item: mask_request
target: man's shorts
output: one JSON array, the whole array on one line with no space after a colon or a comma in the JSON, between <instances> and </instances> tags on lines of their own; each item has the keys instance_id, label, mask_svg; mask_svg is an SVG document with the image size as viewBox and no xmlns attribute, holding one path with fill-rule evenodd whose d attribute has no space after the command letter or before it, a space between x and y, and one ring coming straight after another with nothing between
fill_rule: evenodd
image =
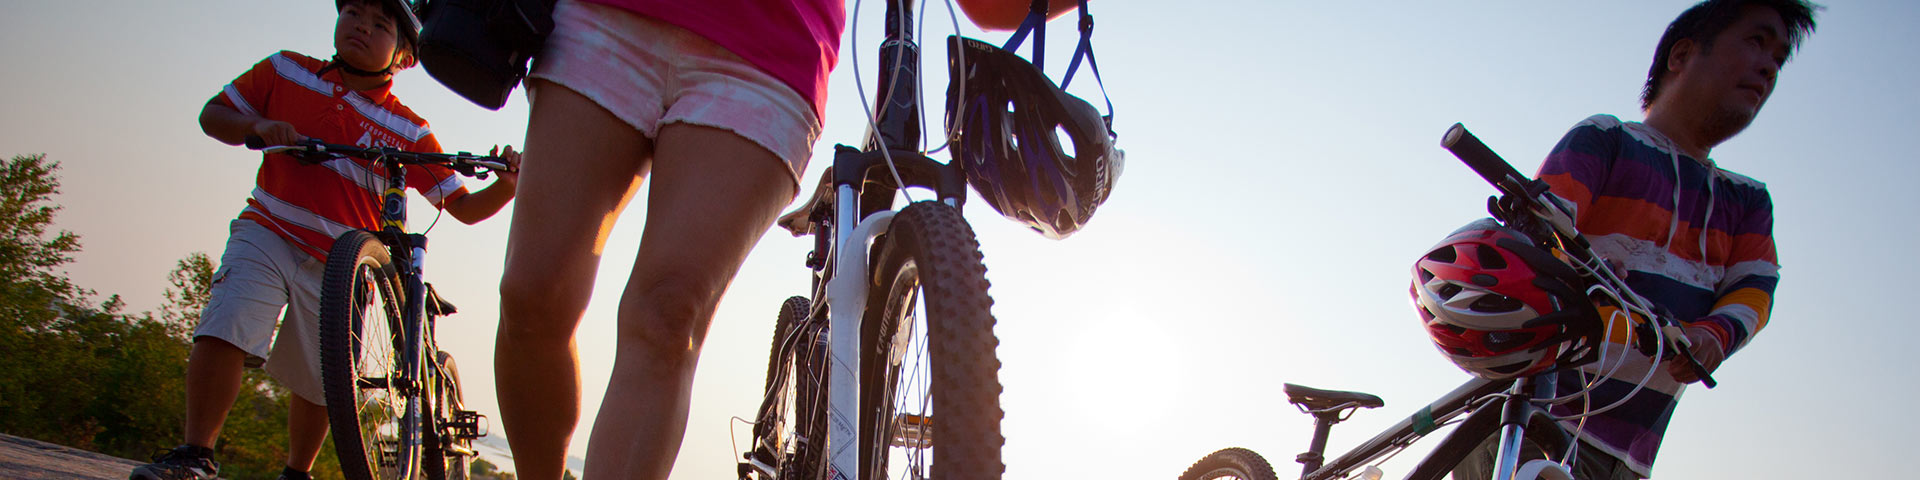
<instances>
[{"instance_id":1,"label":"man's shorts","mask_svg":"<svg viewBox=\"0 0 1920 480\"><path fill-rule=\"evenodd\" d=\"M536 61L531 77L548 81L581 94L652 139L656 139L661 125L678 122L725 129L757 144L784 160L797 185L822 129L810 102L784 83L726 49L688 30L615 7L562 0L553 11L556 27ZM529 90L530 100L537 102L538 87Z\"/></svg>"},{"instance_id":2,"label":"man's shorts","mask_svg":"<svg viewBox=\"0 0 1920 480\"><path fill-rule=\"evenodd\" d=\"M210 300L194 333L195 337L211 337L226 341L246 352L248 367L262 367L291 392L315 404L325 404L320 378L318 335L318 307L324 263L292 245L270 229L250 220L241 219L230 222L230 236L213 279Z\"/></svg>"}]
</instances>

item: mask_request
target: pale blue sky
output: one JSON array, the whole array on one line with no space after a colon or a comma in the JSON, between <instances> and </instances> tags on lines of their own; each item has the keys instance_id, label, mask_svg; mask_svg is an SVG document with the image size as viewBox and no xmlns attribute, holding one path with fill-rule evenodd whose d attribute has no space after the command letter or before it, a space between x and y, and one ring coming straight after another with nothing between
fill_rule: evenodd
<instances>
[{"instance_id":1,"label":"pale blue sky","mask_svg":"<svg viewBox=\"0 0 1920 480\"><path fill-rule=\"evenodd\" d=\"M1408 265L1441 235L1480 215L1488 188L1436 145L1446 126L1462 121L1523 171L1531 171L1569 125L1596 112L1638 120L1637 95L1659 33L1686 1L1514 2L1095 1L1096 45L1129 162L1113 196L1086 230L1065 241L1046 241L974 202L967 211L982 240L999 319L1008 477L1171 478L1203 454L1228 445L1254 448L1291 476L1311 426L1279 393L1282 381L1380 393L1389 407L1361 414L1335 431L1333 448L1349 446L1467 378L1429 347L1407 302ZM1902 400L1920 397L1910 353L1919 331L1897 288L1920 270L1914 197L1903 187L1920 176L1909 142L1919 132L1920 2L1833 0L1753 127L1712 152L1719 165L1769 183L1776 205L1776 236L1783 276L1769 327L1720 371L1721 388L1688 391L1656 468L1659 478L1893 478L1906 475L1907 433L1920 428ZM229 221L250 192L258 155L205 138L194 121L201 104L252 63L281 48L329 56L332 2L232 0L192 2L11 0L0 17L0 155L45 153L64 164L59 227L81 234L86 250L68 270L81 285L124 296L133 310L155 309L172 263L192 251L219 255ZM727 418L753 413L773 314L782 298L806 291L806 242L775 232L763 239L720 308L696 383L696 402L675 478L725 478L734 472ZM462 359L471 403L494 415L490 366L505 218L474 226L445 219L436 230L428 277L463 310L442 325L442 344ZM447 148L475 150L524 138L524 98L495 113L467 104L417 70L401 73L395 93L429 120ZM595 411L611 357L612 310L638 238L641 216L630 212L612 239L581 339L589 412ZM862 130L851 56L871 82L881 5L868 1L833 79L826 131L807 178L824 168L833 143L856 143ZM927 91L944 92L946 9L935 5L926 21ZM1054 24L1048 66L1057 76L1070 47L1070 20ZM1075 92L1097 99L1091 79L1076 78ZM414 226L424 229L431 211L416 208ZM572 448L584 452L587 419Z\"/></svg>"}]
</instances>

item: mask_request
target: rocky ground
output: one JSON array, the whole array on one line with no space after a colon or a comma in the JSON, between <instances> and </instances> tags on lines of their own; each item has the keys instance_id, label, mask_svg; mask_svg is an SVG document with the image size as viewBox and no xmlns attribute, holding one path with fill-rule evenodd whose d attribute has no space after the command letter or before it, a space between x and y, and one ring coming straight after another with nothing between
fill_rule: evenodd
<instances>
[{"instance_id":1,"label":"rocky ground","mask_svg":"<svg viewBox=\"0 0 1920 480\"><path fill-rule=\"evenodd\" d=\"M126 478L130 471L142 463L135 461L4 434L0 434L0 478L12 480L75 479L121 480Z\"/></svg>"}]
</instances>

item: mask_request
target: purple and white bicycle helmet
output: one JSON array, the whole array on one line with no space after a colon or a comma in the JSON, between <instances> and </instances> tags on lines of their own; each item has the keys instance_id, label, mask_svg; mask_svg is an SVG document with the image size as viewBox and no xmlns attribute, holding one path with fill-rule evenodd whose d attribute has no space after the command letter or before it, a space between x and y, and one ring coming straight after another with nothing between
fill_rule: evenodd
<instances>
[{"instance_id":1,"label":"purple and white bicycle helmet","mask_svg":"<svg viewBox=\"0 0 1920 480\"><path fill-rule=\"evenodd\" d=\"M969 182L994 210L1053 239L1063 239L1081 228L1108 196L1123 167L1123 152L1115 148L1115 136L1110 130L1109 117L1103 117L1093 105L1061 89L1036 66L1011 51L973 39L955 36L949 38L949 85L947 110L948 134L955 161L960 162Z\"/></svg>"}]
</instances>

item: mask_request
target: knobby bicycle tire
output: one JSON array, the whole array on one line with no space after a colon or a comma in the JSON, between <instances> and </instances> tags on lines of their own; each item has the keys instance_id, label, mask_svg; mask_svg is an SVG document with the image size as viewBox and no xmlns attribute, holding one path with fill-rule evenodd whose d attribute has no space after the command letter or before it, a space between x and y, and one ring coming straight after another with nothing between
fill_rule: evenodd
<instances>
[{"instance_id":1,"label":"knobby bicycle tire","mask_svg":"<svg viewBox=\"0 0 1920 480\"><path fill-rule=\"evenodd\" d=\"M826 446L825 417L826 346L821 342L823 329L809 323L811 302L805 297L794 296L784 302L778 316L770 350L764 399L755 424L754 454L762 461L775 466L781 479L810 479L825 477L822 469Z\"/></svg>"},{"instance_id":2,"label":"knobby bicycle tire","mask_svg":"<svg viewBox=\"0 0 1920 480\"><path fill-rule=\"evenodd\" d=\"M957 209L937 202L919 202L896 213L886 234L875 242L866 316L862 321L861 396L860 429L860 463L867 480L889 479L889 461L904 462L902 478L930 478L940 480L998 480L1003 473L999 369L985 269L974 234Z\"/></svg>"},{"instance_id":3,"label":"knobby bicycle tire","mask_svg":"<svg viewBox=\"0 0 1920 480\"><path fill-rule=\"evenodd\" d=\"M1236 447L1223 449L1209 454L1198 461L1180 475L1180 480L1203 480L1226 479L1251 480L1277 480L1277 476L1270 464L1261 456L1250 450Z\"/></svg>"},{"instance_id":4,"label":"knobby bicycle tire","mask_svg":"<svg viewBox=\"0 0 1920 480\"><path fill-rule=\"evenodd\" d=\"M471 440L459 437L446 438L441 435L449 433L443 426L454 418L456 411L464 408L460 387L458 369L453 356L443 350L436 353L436 363L439 373L433 379L436 389L432 396L434 409L430 417L435 423L422 429L425 436L422 466L428 480L468 480L472 457L456 452L455 446L471 451Z\"/></svg>"},{"instance_id":5,"label":"knobby bicycle tire","mask_svg":"<svg viewBox=\"0 0 1920 480\"><path fill-rule=\"evenodd\" d=\"M420 457L418 424L422 413L419 392L406 392L389 382L401 368L403 286L385 245L369 232L356 230L338 237L328 257L320 300L320 335L322 387L326 398L328 417L343 475L347 480L414 479Z\"/></svg>"}]
</instances>

